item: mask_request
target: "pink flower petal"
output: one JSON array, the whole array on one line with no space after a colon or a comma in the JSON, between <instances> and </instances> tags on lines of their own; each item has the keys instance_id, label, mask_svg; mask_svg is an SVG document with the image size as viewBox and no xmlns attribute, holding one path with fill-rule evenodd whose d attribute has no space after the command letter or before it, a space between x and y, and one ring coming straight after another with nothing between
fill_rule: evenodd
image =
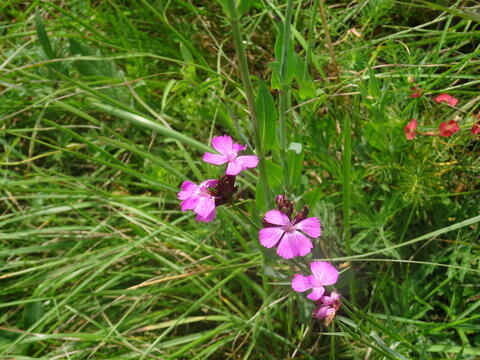
<instances>
[{"instance_id":1,"label":"pink flower petal","mask_svg":"<svg viewBox=\"0 0 480 360\"><path fill-rule=\"evenodd\" d=\"M314 311L313 316L318 319L324 319L330 316L331 316L335 315L335 311L332 307L326 306L321 306Z\"/></svg>"},{"instance_id":2,"label":"pink flower petal","mask_svg":"<svg viewBox=\"0 0 480 360\"><path fill-rule=\"evenodd\" d=\"M417 98L421 96L422 94L422 89L417 86L419 85L416 85L411 88L411 90L412 92L410 96L412 98Z\"/></svg>"},{"instance_id":3,"label":"pink flower petal","mask_svg":"<svg viewBox=\"0 0 480 360\"><path fill-rule=\"evenodd\" d=\"M238 152L243 151L247 148L246 144L245 146L237 143L234 143L232 147L235 152Z\"/></svg>"},{"instance_id":4,"label":"pink flower petal","mask_svg":"<svg viewBox=\"0 0 480 360\"><path fill-rule=\"evenodd\" d=\"M323 295L325 291L324 287L314 287L312 291L307 297L308 298L311 300L315 301L321 298Z\"/></svg>"},{"instance_id":5,"label":"pink flower petal","mask_svg":"<svg viewBox=\"0 0 480 360\"><path fill-rule=\"evenodd\" d=\"M216 214L215 208L210 214L205 217L201 216L202 215L197 215L197 217L195 219L200 222L206 222L206 223L211 221L215 218Z\"/></svg>"},{"instance_id":6,"label":"pink flower petal","mask_svg":"<svg viewBox=\"0 0 480 360\"><path fill-rule=\"evenodd\" d=\"M448 129L448 125L444 122L442 122L439 127L439 135L442 137L448 137L452 135L450 131Z\"/></svg>"},{"instance_id":7,"label":"pink flower petal","mask_svg":"<svg viewBox=\"0 0 480 360\"><path fill-rule=\"evenodd\" d=\"M296 256L293 249L288 239L284 236L279 245L277 249L277 254L281 257L285 259L290 259Z\"/></svg>"},{"instance_id":8,"label":"pink flower petal","mask_svg":"<svg viewBox=\"0 0 480 360\"><path fill-rule=\"evenodd\" d=\"M313 261L315 262L310 263L310 268L313 275L320 285L331 285L335 284L338 278L338 272L332 264L326 262Z\"/></svg>"},{"instance_id":9,"label":"pink flower petal","mask_svg":"<svg viewBox=\"0 0 480 360\"><path fill-rule=\"evenodd\" d=\"M227 155L231 153L233 149L232 148L233 144L232 143L232 139L231 137L227 135L222 135L224 136L219 136L213 137L212 141L212 145L215 150L224 155Z\"/></svg>"},{"instance_id":10,"label":"pink flower petal","mask_svg":"<svg viewBox=\"0 0 480 360\"><path fill-rule=\"evenodd\" d=\"M303 292L308 290L312 288L312 285L311 285L308 277L299 274L295 274L293 279L291 283L292 289L296 291L297 292Z\"/></svg>"},{"instance_id":11,"label":"pink flower petal","mask_svg":"<svg viewBox=\"0 0 480 360\"><path fill-rule=\"evenodd\" d=\"M203 155L203 161L209 163L217 165L221 165L227 162L228 160L227 156L215 154L207 152Z\"/></svg>"},{"instance_id":12,"label":"pink flower petal","mask_svg":"<svg viewBox=\"0 0 480 360\"><path fill-rule=\"evenodd\" d=\"M240 156L236 158L236 161L240 162L242 166L243 170L247 168L255 168L258 164L258 157L254 155L248 155L244 156Z\"/></svg>"},{"instance_id":13,"label":"pink flower petal","mask_svg":"<svg viewBox=\"0 0 480 360\"><path fill-rule=\"evenodd\" d=\"M332 305L336 302L339 302L340 298L341 297L339 293L334 290L330 295L331 296L324 296L321 298L321 302L325 305Z\"/></svg>"},{"instance_id":14,"label":"pink flower petal","mask_svg":"<svg viewBox=\"0 0 480 360\"><path fill-rule=\"evenodd\" d=\"M412 119L404 128L404 133L407 140L413 140L416 136L417 121L416 119Z\"/></svg>"},{"instance_id":15,"label":"pink flower petal","mask_svg":"<svg viewBox=\"0 0 480 360\"><path fill-rule=\"evenodd\" d=\"M439 127L439 135L443 137L449 137L460 130L459 126L457 122L453 120L450 120L448 124L444 122L441 123Z\"/></svg>"},{"instance_id":16,"label":"pink flower petal","mask_svg":"<svg viewBox=\"0 0 480 360\"><path fill-rule=\"evenodd\" d=\"M181 187L182 191L180 191L177 195L178 199L183 200L184 200L193 196L197 195L199 191L199 187L195 184L189 181L184 181Z\"/></svg>"},{"instance_id":17,"label":"pink flower petal","mask_svg":"<svg viewBox=\"0 0 480 360\"><path fill-rule=\"evenodd\" d=\"M203 181L199 186L200 189L205 190L209 188L214 187L218 184L218 180L214 179L210 179Z\"/></svg>"},{"instance_id":18,"label":"pink flower petal","mask_svg":"<svg viewBox=\"0 0 480 360\"><path fill-rule=\"evenodd\" d=\"M459 131L460 129L459 125L457 124L459 123L454 120L450 120L449 122L450 130L452 133L455 133Z\"/></svg>"},{"instance_id":19,"label":"pink flower petal","mask_svg":"<svg viewBox=\"0 0 480 360\"><path fill-rule=\"evenodd\" d=\"M231 161L229 161L226 171L226 175L237 175L244 169L241 162L240 162L238 159L238 158Z\"/></svg>"},{"instance_id":20,"label":"pink flower petal","mask_svg":"<svg viewBox=\"0 0 480 360\"><path fill-rule=\"evenodd\" d=\"M269 223L271 224L278 225L289 225L290 223L290 219L284 214L277 210L269 210L265 215L264 220Z\"/></svg>"},{"instance_id":21,"label":"pink flower petal","mask_svg":"<svg viewBox=\"0 0 480 360\"><path fill-rule=\"evenodd\" d=\"M277 250L277 254L283 258L288 259L292 258L296 256L303 256L309 253L313 247L311 240L304 235L299 232L294 232L286 233L280 242Z\"/></svg>"},{"instance_id":22,"label":"pink flower petal","mask_svg":"<svg viewBox=\"0 0 480 360\"><path fill-rule=\"evenodd\" d=\"M475 123L472 127L470 131L473 134L479 134L480 132L480 122L476 122L478 123Z\"/></svg>"},{"instance_id":23,"label":"pink flower petal","mask_svg":"<svg viewBox=\"0 0 480 360\"><path fill-rule=\"evenodd\" d=\"M289 234L290 240L295 249L296 256L304 256L311 252L313 245L311 240L300 232L294 232Z\"/></svg>"},{"instance_id":24,"label":"pink flower petal","mask_svg":"<svg viewBox=\"0 0 480 360\"><path fill-rule=\"evenodd\" d=\"M456 106L459 100L447 94L444 93L439 95L434 99L436 103L446 102L448 105L452 106Z\"/></svg>"},{"instance_id":25,"label":"pink flower petal","mask_svg":"<svg viewBox=\"0 0 480 360\"><path fill-rule=\"evenodd\" d=\"M318 238L321 234L321 227L319 219L316 217L310 217L303 220L297 224L295 225L295 229L301 230L308 235L313 238Z\"/></svg>"},{"instance_id":26,"label":"pink flower petal","mask_svg":"<svg viewBox=\"0 0 480 360\"><path fill-rule=\"evenodd\" d=\"M270 248L276 245L284 233L284 231L279 227L267 227L269 228L264 228L259 231L259 239L263 247Z\"/></svg>"},{"instance_id":27,"label":"pink flower petal","mask_svg":"<svg viewBox=\"0 0 480 360\"><path fill-rule=\"evenodd\" d=\"M196 214L203 218L208 218L215 209L215 201L213 197L207 196L201 196L199 199L194 211Z\"/></svg>"},{"instance_id":28,"label":"pink flower petal","mask_svg":"<svg viewBox=\"0 0 480 360\"><path fill-rule=\"evenodd\" d=\"M199 197L190 197L192 198L188 198L182 201L181 206L182 213L188 210L194 210L198 203Z\"/></svg>"}]
</instances>

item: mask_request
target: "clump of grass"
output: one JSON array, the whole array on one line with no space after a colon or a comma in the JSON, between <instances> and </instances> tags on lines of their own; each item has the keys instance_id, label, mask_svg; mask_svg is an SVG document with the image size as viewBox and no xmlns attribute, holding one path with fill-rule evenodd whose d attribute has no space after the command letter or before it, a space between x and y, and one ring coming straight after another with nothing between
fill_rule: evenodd
<instances>
[{"instance_id":1,"label":"clump of grass","mask_svg":"<svg viewBox=\"0 0 480 360\"><path fill-rule=\"evenodd\" d=\"M321 218L324 231L317 256L329 259L344 270L340 286L346 304L329 329L312 320L308 302L292 293L284 270L265 261L259 249L256 229L232 207L219 210L217 221L201 225L179 209L176 193L183 179L199 180L213 170L199 160L211 135L227 132L256 144L249 109L229 17L222 13L222 5L175 2L160 5L144 0L133 3L25 3L14 0L0 4L0 81L1 155L0 272L1 282L0 357L16 359L50 358L266 359L451 358L473 359L478 357L478 236L479 183L478 136L467 135L476 107L478 72L477 20L472 3L447 7L423 1L410 2L376 1L354 3L290 2L290 35L285 32L286 6L276 2L240 2L234 21L238 21L253 96L270 94L283 139L264 147L265 170L242 179L248 214L255 223L268 203L263 185L311 204L311 213ZM463 132L450 138L422 137L408 143L402 129L412 117L431 130L459 115ZM431 97L445 91L460 99L458 109L437 106ZM423 88L422 98L410 99L410 76ZM326 31L331 37L331 49L326 48ZM331 67L331 50L338 64ZM325 13L325 23L314 8ZM256 75L260 68L263 82Z\"/></svg>"}]
</instances>

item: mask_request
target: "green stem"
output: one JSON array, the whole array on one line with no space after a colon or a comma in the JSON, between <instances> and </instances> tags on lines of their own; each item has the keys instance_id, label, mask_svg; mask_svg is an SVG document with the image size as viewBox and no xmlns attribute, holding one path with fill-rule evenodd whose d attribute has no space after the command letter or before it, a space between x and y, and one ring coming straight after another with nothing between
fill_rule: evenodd
<instances>
[{"instance_id":1,"label":"green stem","mask_svg":"<svg viewBox=\"0 0 480 360\"><path fill-rule=\"evenodd\" d=\"M337 76L338 74L338 67L334 50L333 44L331 39L325 12L324 8L324 4L325 0L321 0L320 7L320 12L322 21L322 25L324 30L326 43L328 48L333 70L334 75Z\"/></svg>"},{"instance_id":2,"label":"green stem","mask_svg":"<svg viewBox=\"0 0 480 360\"><path fill-rule=\"evenodd\" d=\"M345 114L344 118L343 135L344 139L343 164L343 217L344 237L347 256L352 256L351 244L350 221L350 206L351 188L350 190L351 182L351 132L351 121L349 115ZM353 303L355 303L355 285L353 279L350 283L350 295Z\"/></svg>"},{"instance_id":3,"label":"green stem","mask_svg":"<svg viewBox=\"0 0 480 360\"><path fill-rule=\"evenodd\" d=\"M312 52L313 44L314 32L316 16L315 16L318 10L319 2L319 0L314 0L314 2L312 10L312 14L310 18L308 37L307 44L308 44L307 49L307 54L305 64L304 72L303 76L303 80L305 80L309 65L313 63L312 58Z\"/></svg>"},{"instance_id":4,"label":"green stem","mask_svg":"<svg viewBox=\"0 0 480 360\"><path fill-rule=\"evenodd\" d=\"M287 62L289 51L292 12L293 6L293 0L288 0L287 4L283 35L283 42L280 67L281 90L279 96L279 140L281 151L281 157L284 173L284 180L286 192L288 192L290 188L290 178L288 169L287 154L286 118L288 95L288 85L286 80L287 66Z\"/></svg>"},{"instance_id":5,"label":"green stem","mask_svg":"<svg viewBox=\"0 0 480 360\"><path fill-rule=\"evenodd\" d=\"M263 152L263 148L260 137L255 107L253 90L249 75L248 65L243 43L239 20L237 14L236 8L234 0L228 0L226 3L228 10L231 24L233 33L233 37L236 50L238 56L241 75L245 90L246 97L253 128L256 152L259 158L259 170L260 182L263 189L265 201L265 207L268 208L271 196L268 184L268 180L266 175L265 156Z\"/></svg>"},{"instance_id":6,"label":"green stem","mask_svg":"<svg viewBox=\"0 0 480 360\"><path fill-rule=\"evenodd\" d=\"M330 346L329 359L333 360L336 358L335 355L335 342L336 336L331 336L330 339ZM330 325L331 331L329 332L334 333L335 331L335 322L331 322L333 323Z\"/></svg>"},{"instance_id":7,"label":"green stem","mask_svg":"<svg viewBox=\"0 0 480 360\"><path fill-rule=\"evenodd\" d=\"M309 273L310 271L308 264L308 262L302 257L301 259L304 261L300 262L294 258L291 259L291 262L295 265L300 269L306 273Z\"/></svg>"},{"instance_id":8,"label":"green stem","mask_svg":"<svg viewBox=\"0 0 480 360\"><path fill-rule=\"evenodd\" d=\"M259 230L263 229L251 219L237 204L233 203L232 202L232 207L236 209L240 214L240 216L258 230Z\"/></svg>"}]
</instances>

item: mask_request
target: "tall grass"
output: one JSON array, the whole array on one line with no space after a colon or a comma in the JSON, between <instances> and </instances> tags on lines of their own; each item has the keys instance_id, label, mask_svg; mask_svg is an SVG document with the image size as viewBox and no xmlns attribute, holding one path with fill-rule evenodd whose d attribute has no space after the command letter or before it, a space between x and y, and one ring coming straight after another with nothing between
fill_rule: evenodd
<instances>
[{"instance_id":1,"label":"tall grass","mask_svg":"<svg viewBox=\"0 0 480 360\"><path fill-rule=\"evenodd\" d=\"M137 0L129 2L59 2L7 0L0 4L1 211L0 216L0 358L12 359L474 359L480 356L478 279L479 273L479 142L468 130L476 120L479 76L478 18L474 1L439 4L426 1L239 1L202 2ZM339 287L345 302L333 324L327 328L311 318L311 303L291 290L289 264L272 260L259 247L257 223L279 193L285 193L322 220L323 234L313 257L332 261L341 271ZM210 178L217 173L200 159L213 136L225 133L250 144L261 158L261 167L240 180L239 207L220 207L216 221L206 224L196 222L190 213L181 213L176 195L182 181ZM462 132L448 138L420 136L414 141L406 142L402 129L411 118L417 118L424 131L436 131L440 122L458 118ZM461 100L456 108L433 102L433 95L446 92ZM422 98L410 99L412 77L423 91Z\"/></svg>"}]
</instances>

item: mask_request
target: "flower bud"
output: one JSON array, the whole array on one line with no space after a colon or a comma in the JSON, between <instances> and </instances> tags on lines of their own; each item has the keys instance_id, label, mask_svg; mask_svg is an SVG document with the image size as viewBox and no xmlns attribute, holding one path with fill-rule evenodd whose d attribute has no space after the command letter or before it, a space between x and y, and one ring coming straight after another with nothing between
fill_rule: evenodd
<instances>
[{"instance_id":1,"label":"flower bud","mask_svg":"<svg viewBox=\"0 0 480 360\"><path fill-rule=\"evenodd\" d=\"M276 198L276 202L278 210L286 215L290 218L292 214L294 209L294 205L293 201L289 201L285 195L278 195Z\"/></svg>"},{"instance_id":2,"label":"flower bud","mask_svg":"<svg viewBox=\"0 0 480 360\"><path fill-rule=\"evenodd\" d=\"M238 186L235 186L235 176L231 175L222 175L219 179L217 185L213 188L209 189L210 194L215 197L215 205L218 206L230 202L238 189Z\"/></svg>"},{"instance_id":3,"label":"flower bud","mask_svg":"<svg viewBox=\"0 0 480 360\"><path fill-rule=\"evenodd\" d=\"M309 207L305 205L302 210L297 213L294 219L293 223L296 224L300 222L308 217L309 209Z\"/></svg>"}]
</instances>

